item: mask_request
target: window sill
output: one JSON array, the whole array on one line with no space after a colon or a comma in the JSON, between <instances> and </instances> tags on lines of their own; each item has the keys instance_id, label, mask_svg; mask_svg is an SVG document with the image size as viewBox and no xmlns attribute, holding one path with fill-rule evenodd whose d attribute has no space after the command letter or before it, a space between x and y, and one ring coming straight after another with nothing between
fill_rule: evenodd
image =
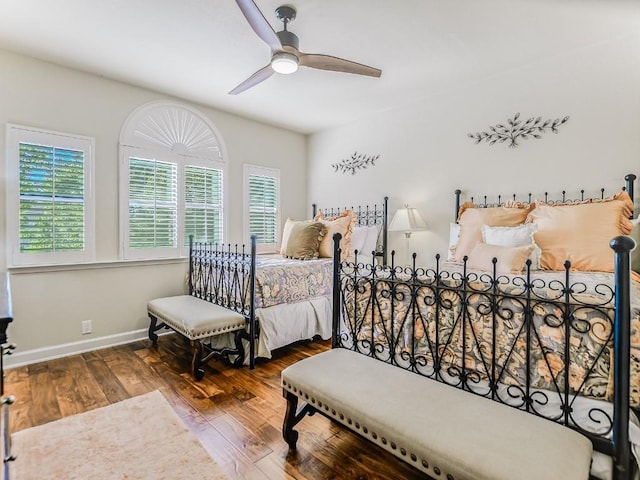
<instances>
[{"instance_id":1,"label":"window sill","mask_svg":"<svg viewBox=\"0 0 640 480\"><path fill-rule=\"evenodd\" d=\"M11 266L6 269L12 274L20 274L37 273L88 270L111 268L124 268L140 266L147 266L188 263L188 257L178 257L174 258L145 260L126 260L104 261L69 264L26 266Z\"/></svg>"}]
</instances>

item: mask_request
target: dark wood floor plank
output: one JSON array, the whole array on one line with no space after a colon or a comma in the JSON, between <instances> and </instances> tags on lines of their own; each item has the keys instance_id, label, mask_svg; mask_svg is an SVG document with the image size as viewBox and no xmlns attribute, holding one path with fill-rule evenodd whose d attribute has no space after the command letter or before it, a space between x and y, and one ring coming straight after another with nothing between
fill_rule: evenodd
<instances>
[{"instance_id":1,"label":"dark wood floor plank","mask_svg":"<svg viewBox=\"0 0 640 480\"><path fill-rule=\"evenodd\" d=\"M214 387L206 387L206 382L196 382L190 374L180 373L168 367L160 358L158 350L150 349L138 350L134 353L159 376L168 385L180 395L188 404L207 418L214 418L225 413L216 404L210 397L210 393L221 391Z\"/></svg>"},{"instance_id":2,"label":"dark wood floor plank","mask_svg":"<svg viewBox=\"0 0 640 480\"><path fill-rule=\"evenodd\" d=\"M192 430L197 437L212 457L231 478L235 479L270 480L245 454L244 452L238 449L231 443L215 428L202 429Z\"/></svg>"},{"instance_id":3,"label":"dark wood floor plank","mask_svg":"<svg viewBox=\"0 0 640 480\"><path fill-rule=\"evenodd\" d=\"M29 414L33 425L39 425L62 418L62 414L58 402L55 384L52 380L47 363L40 363L29 367L29 382L31 394L32 406L29 410Z\"/></svg>"},{"instance_id":4,"label":"dark wood floor plank","mask_svg":"<svg viewBox=\"0 0 640 480\"><path fill-rule=\"evenodd\" d=\"M6 371L6 393L15 395L17 400L10 411L10 420L14 431L48 422L77 412L81 412L155 390L160 390L174 410L231 479L260 480L374 480L426 479L424 475L336 423L318 414L304 419L296 427L300 435L297 451L291 451L281 437L281 428L286 405L280 384L280 374L283 369L300 360L329 348L328 342L303 342L274 351L272 360L259 362L256 369L235 368L220 362L209 363L203 381L195 381L190 374L190 357L176 341L175 335L162 335L156 348L147 340L13 369Z\"/></svg>"},{"instance_id":5,"label":"dark wood floor plank","mask_svg":"<svg viewBox=\"0 0 640 480\"><path fill-rule=\"evenodd\" d=\"M50 361L50 375L54 382L60 410L63 416L67 416L108 405L109 401L100 388L98 383L90 372L82 356L77 355Z\"/></svg>"},{"instance_id":6,"label":"dark wood floor plank","mask_svg":"<svg viewBox=\"0 0 640 480\"><path fill-rule=\"evenodd\" d=\"M119 346L112 349L103 350L103 358L116 377L131 397L141 395L152 391L158 388L158 376L153 370L148 368L144 362L129 348L125 348L125 346Z\"/></svg>"},{"instance_id":7,"label":"dark wood floor plank","mask_svg":"<svg viewBox=\"0 0 640 480\"><path fill-rule=\"evenodd\" d=\"M11 431L18 431L33 426L30 411L33 405L31 393L29 374L28 367L24 366L6 371L5 376L5 395L13 395L16 401L9 407L10 413Z\"/></svg>"},{"instance_id":8,"label":"dark wood floor plank","mask_svg":"<svg viewBox=\"0 0 640 480\"><path fill-rule=\"evenodd\" d=\"M85 361L89 370L99 385L103 393L110 403L114 403L129 398L129 395L124 387L120 382L100 355L95 352L83 353L82 357Z\"/></svg>"},{"instance_id":9,"label":"dark wood floor plank","mask_svg":"<svg viewBox=\"0 0 640 480\"><path fill-rule=\"evenodd\" d=\"M306 476L296 468L284 461L282 456L274 452L261 459L254 464L270 479L285 480L316 480Z\"/></svg>"},{"instance_id":10,"label":"dark wood floor plank","mask_svg":"<svg viewBox=\"0 0 640 480\"><path fill-rule=\"evenodd\" d=\"M226 414L209 421L231 444L243 452L252 462L254 462L273 452L266 444L249 429L236 420L232 415Z\"/></svg>"}]
</instances>

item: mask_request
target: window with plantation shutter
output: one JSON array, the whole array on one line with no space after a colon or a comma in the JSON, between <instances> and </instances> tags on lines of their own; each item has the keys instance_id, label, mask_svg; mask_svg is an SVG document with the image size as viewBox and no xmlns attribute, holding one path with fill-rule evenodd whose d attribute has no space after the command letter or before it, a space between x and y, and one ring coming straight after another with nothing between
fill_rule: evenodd
<instances>
[{"instance_id":1,"label":"window with plantation shutter","mask_svg":"<svg viewBox=\"0 0 640 480\"><path fill-rule=\"evenodd\" d=\"M185 169L185 178L184 182L185 192L184 200L185 216L185 245L188 245L190 235L193 235L194 241L200 242L221 243L223 239L223 226L222 222L223 216L223 170L187 165Z\"/></svg>"},{"instance_id":2,"label":"window with plantation shutter","mask_svg":"<svg viewBox=\"0 0 640 480\"><path fill-rule=\"evenodd\" d=\"M13 125L7 125L7 181L8 266L39 265L86 262L93 260L93 198L92 185L93 139Z\"/></svg>"},{"instance_id":3,"label":"window with plantation shutter","mask_svg":"<svg viewBox=\"0 0 640 480\"><path fill-rule=\"evenodd\" d=\"M262 250L273 250L278 245L280 225L279 198L279 188L280 174L279 170L249 165L245 165L244 171L246 226L247 232L245 236L256 235L258 244Z\"/></svg>"},{"instance_id":4,"label":"window with plantation shutter","mask_svg":"<svg viewBox=\"0 0 640 480\"><path fill-rule=\"evenodd\" d=\"M175 163L131 157L129 163L129 248L149 248L166 247L173 248L177 246L177 223L178 213L177 190L177 167Z\"/></svg>"},{"instance_id":5,"label":"window with plantation shutter","mask_svg":"<svg viewBox=\"0 0 640 480\"><path fill-rule=\"evenodd\" d=\"M153 102L134 110L123 126L120 141L121 163L120 173L121 257L127 260L149 260L187 256L189 252L189 236L193 235L196 242L224 243L225 224L224 207L226 163L222 155L223 149L218 135L212 123L198 111L189 107L171 102Z\"/></svg>"}]
</instances>

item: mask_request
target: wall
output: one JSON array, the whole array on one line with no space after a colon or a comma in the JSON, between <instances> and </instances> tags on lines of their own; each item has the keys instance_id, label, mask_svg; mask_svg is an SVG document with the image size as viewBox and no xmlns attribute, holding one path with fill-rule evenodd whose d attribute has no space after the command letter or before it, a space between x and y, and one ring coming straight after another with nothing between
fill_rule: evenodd
<instances>
[{"instance_id":1,"label":"wall","mask_svg":"<svg viewBox=\"0 0 640 480\"><path fill-rule=\"evenodd\" d=\"M0 50L0 124L13 123L94 137L96 146L96 265L83 269L11 270L14 319L9 331L10 340L18 344L17 354L8 362L13 364L140 337L147 326L146 303L150 298L182 293L186 261L146 263L118 263L118 138L124 121L132 110L147 102L168 98L161 94ZM201 106L194 105L212 120L220 132L228 152L228 242L243 242L242 206L243 202L242 179L244 162L283 170L281 205L283 216L304 217L309 209L301 199L306 199L306 138L302 135ZM3 132L0 136L0 197L5 205L5 136ZM0 207L0 252L5 250L5 210ZM92 335L81 335L80 321L92 319L93 331ZM0 271L7 269L3 254L0 258Z\"/></svg>"},{"instance_id":2,"label":"wall","mask_svg":"<svg viewBox=\"0 0 640 480\"><path fill-rule=\"evenodd\" d=\"M326 206L351 205L361 202L379 202L384 195L390 196L390 216L405 203L418 208L429 225L429 231L412 234L410 248L418 253L420 261L426 265L437 252L446 253L448 226L454 215L454 189L460 188L468 195L559 192L566 188L569 194L577 194L582 187L595 195L602 186L612 192L622 186L624 175L631 172L640 175L640 36L636 36L590 46L583 49L541 60L518 69L501 73L440 94L419 99L410 104L355 123L317 133L310 137L308 145L309 178L308 189L310 200ZM553 119L570 115L569 121L560 127L557 135L545 133L540 140L522 140L517 148L508 148L506 144L475 144L466 134L485 130L512 117L518 111L525 118L540 116ZM355 175L335 173L331 165L355 151L381 155L376 166L361 170ZM390 233L390 247L396 249L403 264L406 248L403 233ZM640 181L635 188L640 193Z\"/></svg>"}]
</instances>

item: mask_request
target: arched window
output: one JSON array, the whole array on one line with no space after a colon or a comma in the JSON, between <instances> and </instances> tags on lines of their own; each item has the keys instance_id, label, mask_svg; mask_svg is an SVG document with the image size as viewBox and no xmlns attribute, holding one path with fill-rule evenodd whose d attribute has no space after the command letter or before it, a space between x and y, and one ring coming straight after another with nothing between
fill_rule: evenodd
<instances>
[{"instance_id":1,"label":"arched window","mask_svg":"<svg viewBox=\"0 0 640 480\"><path fill-rule=\"evenodd\" d=\"M195 109L176 103L163 101L151 103L140 107L130 114L122 129L120 139L120 180L121 256L125 259L150 259L183 256L188 253L189 235L193 235L195 241L210 242L223 242L225 227L224 207L226 166L225 150L219 134L210 120Z\"/></svg>"}]
</instances>

